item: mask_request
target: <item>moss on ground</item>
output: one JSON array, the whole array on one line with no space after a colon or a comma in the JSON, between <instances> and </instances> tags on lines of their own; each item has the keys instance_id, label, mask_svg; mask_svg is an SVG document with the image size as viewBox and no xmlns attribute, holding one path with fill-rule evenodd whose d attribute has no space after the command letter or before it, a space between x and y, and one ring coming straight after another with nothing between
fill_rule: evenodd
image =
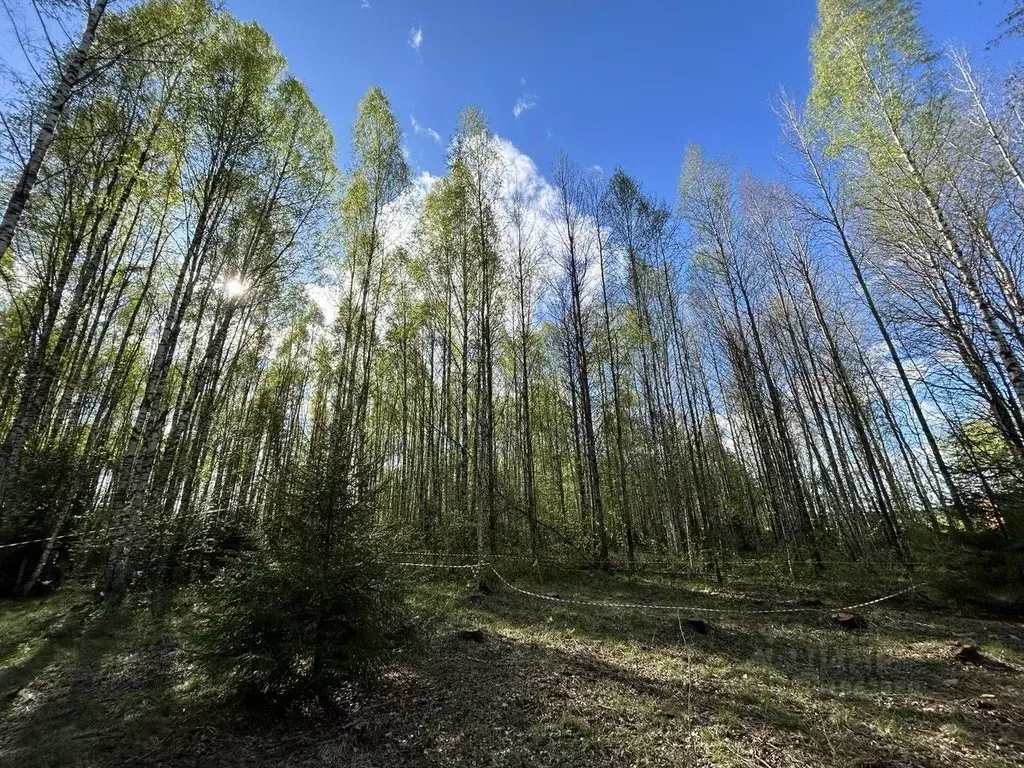
<instances>
[{"instance_id":1,"label":"moss on ground","mask_svg":"<svg viewBox=\"0 0 1024 768\"><path fill-rule=\"evenodd\" d=\"M186 650L190 597L105 609L72 588L44 600L0 603L0 765L43 766L182 765L417 766L856 766L1024 766L1024 624L972 616L912 595L862 610L871 623L865 632L845 632L829 625L826 609L780 615L743 612L816 599L837 607L867 596L862 584L823 590L738 580L722 588L672 577L593 574L550 578L539 587L520 574L513 581L563 598L672 604L729 609L725 614L606 608L540 601L495 584L492 594L469 596L476 583L417 575L411 596L425 623L422 649L395 665L372 692L339 691L337 704L276 720L246 716L212 697L188 666ZM975 643L997 665L967 666L952 659L952 648L960 642ZM705 617L712 631L701 635L685 620ZM484 642L457 635L462 628L481 628Z\"/></svg>"}]
</instances>

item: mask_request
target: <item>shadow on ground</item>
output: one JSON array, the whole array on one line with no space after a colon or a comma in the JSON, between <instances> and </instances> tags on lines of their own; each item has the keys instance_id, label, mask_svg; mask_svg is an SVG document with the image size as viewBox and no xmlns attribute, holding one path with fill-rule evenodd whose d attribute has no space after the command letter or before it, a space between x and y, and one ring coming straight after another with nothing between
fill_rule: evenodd
<instances>
[{"instance_id":1,"label":"shadow on ground","mask_svg":"<svg viewBox=\"0 0 1024 768\"><path fill-rule=\"evenodd\" d=\"M170 612L162 609L98 612L87 603L0 607L0 611L18 611L15 633L0 640L0 692L3 696L0 747L1 765L322 766L724 766L851 765L902 766L1017 765L1024 751L1020 625L959 616L909 604L880 606L865 613L871 624L866 632L844 632L829 625L824 611L769 616L746 613L715 614L705 635L685 621L700 614L584 607L545 602L503 589L467 602L465 582L435 580L416 588L425 605L443 608L422 651L397 665L376 688L333 708L277 720L248 721L193 692ZM623 598L743 610L793 597L732 590L710 595L701 587L601 577L586 591L555 583L543 588L562 597ZM1012 665L1003 669L955 663L949 648L966 639ZM459 635L467 627L480 628L482 635Z\"/></svg>"}]
</instances>

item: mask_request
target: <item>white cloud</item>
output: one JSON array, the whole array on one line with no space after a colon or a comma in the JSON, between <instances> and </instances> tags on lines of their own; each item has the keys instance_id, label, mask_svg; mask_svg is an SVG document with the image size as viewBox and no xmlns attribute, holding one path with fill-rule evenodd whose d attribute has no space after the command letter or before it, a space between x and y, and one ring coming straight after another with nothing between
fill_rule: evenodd
<instances>
[{"instance_id":1,"label":"white cloud","mask_svg":"<svg viewBox=\"0 0 1024 768\"><path fill-rule=\"evenodd\" d=\"M514 198L520 202L523 221L538 272L534 289L537 293L537 316L542 319L552 312L561 312L558 296L565 279L565 225L561 218L559 192L530 156L506 139L495 136L492 140L499 173L495 194L498 216L507 221ZM417 230L427 194L441 178L420 170L405 191L385 208L380 221L382 248L389 253L402 246L414 254L421 245L417 238ZM306 296L321 310L328 328L334 319L347 284L345 274L323 275L317 282L305 286ZM584 218L578 233L577 245L587 265L584 286L584 299L587 303L600 297L596 257L595 232L592 222ZM413 132L430 136L426 127L411 118ZM382 329L390 322L390 307L382 310L379 322ZM510 239L505 239L501 253L511 255L516 244ZM509 226L501 226L502 238L511 238L514 234ZM616 274L616 256L609 254L611 275Z\"/></svg>"},{"instance_id":2,"label":"white cloud","mask_svg":"<svg viewBox=\"0 0 1024 768\"><path fill-rule=\"evenodd\" d=\"M398 248L412 249L416 243L416 228L428 193L439 178L423 170L412 179L407 189L384 208L379 221L381 244L385 252L391 253ZM330 328L336 320L341 305L349 286L349 273L343 269L329 269L314 282L308 283L303 286L307 298L318 308L324 319L325 327ZM383 334L390 321L391 308L386 306L380 311L379 326Z\"/></svg>"},{"instance_id":3,"label":"white cloud","mask_svg":"<svg viewBox=\"0 0 1024 768\"><path fill-rule=\"evenodd\" d=\"M423 38L422 26L418 25L410 29L408 41L410 46L415 50L419 51Z\"/></svg>"},{"instance_id":4,"label":"white cloud","mask_svg":"<svg viewBox=\"0 0 1024 768\"><path fill-rule=\"evenodd\" d=\"M431 128L421 125L414 116L411 119L411 123L414 135L425 135L435 142L439 144L441 140L439 133Z\"/></svg>"},{"instance_id":5,"label":"white cloud","mask_svg":"<svg viewBox=\"0 0 1024 768\"><path fill-rule=\"evenodd\" d=\"M363 9L369 9L371 6L369 0L362 0L360 7Z\"/></svg>"},{"instance_id":6,"label":"white cloud","mask_svg":"<svg viewBox=\"0 0 1024 768\"><path fill-rule=\"evenodd\" d=\"M524 206L523 214L526 229L530 231L537 250L537 261L542 283L548 286L547 300L552 303L555 297L552 292L565 276L563 255L566 247L565 225L560 213L560 196L558 190L544 175L532 158L506 139L495 137L493 141L502 171L499 183L498 197L504 201L509 201L518 193ZM596 231L591 221L585 218L581 225L576 246L583 261L590 262L584 278L584 293L587 301L596 298L598 289L595 245Z\"/></svg>"},{"instance_id":7,"label":"white cloud","mask_svg":"<svg viewBox=\"0 0 1024 768\"><path fill-rule=\"evenodd\" d=\"M388 205L382 218L382 240L388 250L400 247L411 249L415 244L416 229L427 195L439 178L426 171L421 171L418 175L412 178L409 187L395 200Z\"/></svg>"},{"instance_id":8,"label":"white cloud","mask_svg":"<svg viewBox=\"0 0 1024 768\"><path fill-rule=\"evenodd\" d=\"M521 114L535 107L536 105L536 96L531 93L525 93L519 97L513 108L513 115L517 118L519 118Z\"/></svg>"},{"instance_id":9,"label":"white cloud","mask_svg":"<svg viewBox=\"0 0 1024 768\"><path fill-rule=\"evenodd\" d=\"M510 141L496 136L493 141L502 171L500 179L500 195L506 199L518 191L538 210L554 205L556 198L555 190L545 178L532 158L520 150Z\"/></svg>"},{"instance_id":10,"label":"white cloud","mask_svg":"<svg viewBox=\"0 0 1024 768\"><path fill-rule=\"evenodd\" d=\"M329 328L335 321L343 295L343 291L340 286L332 284L310 283L303 286L308 299L318 307L324 320L325 327Z\"/></svg>"},{"instance_id":11,"label":"white cloud","mask_svg":"<svg viewBox=\"0 0 1024 768\"><path fill-rule=\"evenodd\" d=\"M566 239L565 224L561 217L559 192L530 156L506 139L495 136L491 139L498 173L494 192L497 216L502 223L499 227L502 258L513 259L518 245L515 232L509 224L512 206L518 204L524 228L523 232L535 271L527 286L531 297L533 322L552 320L565 311L566 261L565 257ZM389 254L402 247L415 257L424 243L418 236L418 227L428 193L441 178L419 170L413 175L409 187L385 208L380 218L382 250ZM304 287L307 298L323 314L326 330L333 325L347 290L349 277L344 270L328 271ZM577 233L576 246L584 264L583 296L586 304L600 300L600 285L596 249L596 232L591 221L585 216ZM394 303L386 300L377 317L379 333L384 334L394 320ZM620 257L608 251L609 280L618 281ZM518 321L506 314L502 319L513 327ZM425 131L422 125L413 120L413 131L418 126Z\"/></svg>"}]
</instances>

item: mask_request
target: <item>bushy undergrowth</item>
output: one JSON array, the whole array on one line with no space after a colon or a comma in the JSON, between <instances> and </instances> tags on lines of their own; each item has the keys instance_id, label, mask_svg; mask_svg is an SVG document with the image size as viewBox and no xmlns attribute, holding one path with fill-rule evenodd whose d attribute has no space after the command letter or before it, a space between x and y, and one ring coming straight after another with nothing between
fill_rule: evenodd
<instances>
[{"instance_id":1,"label":"bushy undergrowth","mask_svg":"<svg viewBox=\"0 0 1024 768\"><path fill-rule=\"evenodd\" d=\"M948 597L958 602L996 609L1007 609L1019 613L1024 611L1024 541L1008 542L999 532L985 532L959 536L955 543L947 542L928 557L926 567L931 584Z\"/></svg>"},{"instance_id":2,"label":"bushy undergrowth","mask_svg":"<svg viewBox=\"0 0 1024 768\"><path fill-rule=\"evenodd\" d=\"M955 525L942 535L919 535L917 544L924 571L930 584L949 598L961 603L1020 612L1024 611L1024 498L1020 495L1003 497L996 509L980 505L972 508L972 526Z\"/></svg>"},{"instance_id":3,"label":"bushy undergrowth","mask_svg":"<svg viewBox=\"0 0 1024 768\"><path fill-rule=\"evenodd\" d=\"M282 555L265 551L244 554L223 571L205 592L197 623L197 659L211 680L219 689L253 707L283 708L328 693L342 682L369 682L408 642L412 626L405 607L403 586L381 563L370 558L356 559L351 551L332 558L324 568L318 558L303 557L300 551L288 550Z\"/></svg>"},{"instance_id":4,"label":"bushy undergrowth","mask_svg":"<svg viewBox=\"0 0 1024 768\"><path fill-rule=\"evenodd\" d=\"M196 659L214 686L252 707L280 709L329 694L344 682L367 683L410 642L413 626L402 579L378 554L380 546L371 532L372 495L362 482L363 474L328 471L326 460L296 478L296 491L263 545L254 551L243 551L226 565L203 593L196 628Z\"/></svg>"}]
</instances>

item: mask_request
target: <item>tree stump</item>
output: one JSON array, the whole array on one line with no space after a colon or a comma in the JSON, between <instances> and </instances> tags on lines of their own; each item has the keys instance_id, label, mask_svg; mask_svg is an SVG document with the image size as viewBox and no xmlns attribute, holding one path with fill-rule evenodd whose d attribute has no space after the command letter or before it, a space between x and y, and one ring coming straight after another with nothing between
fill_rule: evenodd
<instances>
[{"instance_id":1,"label":"tree stump","mask_svg":"<svg viewBox=\"0 0 1024 768\"><path fill-rule=\"evenodd\" d=\"M696 634L705 635L709 634L711 631L711 625L701 619L682 619L681 624L683 629L688 630Z\"/></svg>"},{"instance_id":2,"label":"tree stump","mask_svg":"<svg viewBox=\"0 0 1024 768\"><path fill-rule=\"evenodd\" d=\"M855 631L866 630L869 625L867 620L862 616L853 613L840 611L832 614L830 618L831 623L835 626L848 631Z\"/></svg>"},{"instance_id":3,"label":"tree stump","mask_svg":"<svg viewBox=\"0 0 1024 768\"><path fill-rule=\"evenodd\" d=\"M954 658L958 661L962 663L977 665L981 665L985 663L985 658L976 645L969 644L961 644L954 649Z\"/></svg>"}]
</instances>

